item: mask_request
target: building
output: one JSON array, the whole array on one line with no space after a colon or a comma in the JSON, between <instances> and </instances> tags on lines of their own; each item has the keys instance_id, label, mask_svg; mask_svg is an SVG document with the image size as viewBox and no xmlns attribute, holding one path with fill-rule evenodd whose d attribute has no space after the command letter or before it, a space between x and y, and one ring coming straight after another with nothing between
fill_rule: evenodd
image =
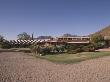
<instances>
[{"instance_id":1,"label":"building","mask_svg":"<svg viewBox=\"0 0 110 82\"><path fill-rule=\"evenodd\" d=\"M89 44L90 42L90 37L84 36L75 36L73 37L64 37L50 38L37 38L33 40L11 40L10 43L13 44L20 44L18 45L22 44L20 45L25 44L32 44L36 43L40 45L44 45L48 43L49 44L57 45L64 44Z\"/></svg>"},{"instance_id":2,"label":"building","mask_svg":"<svg viewBox=\"0 0 110 82\"><path fill-rule=\"evenodd\" d=\"M86 44L90 43L90 37L84 36L78 36L74 37L59 37L58 36L57 41L65 42L69 44Z\"/></svg>"}]
</instances>

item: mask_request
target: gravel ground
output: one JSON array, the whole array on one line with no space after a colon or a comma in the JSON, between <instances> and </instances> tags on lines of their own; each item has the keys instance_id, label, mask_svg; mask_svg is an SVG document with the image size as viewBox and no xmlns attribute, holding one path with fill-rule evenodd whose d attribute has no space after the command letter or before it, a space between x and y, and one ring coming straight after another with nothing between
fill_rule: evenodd
<instances>
[{"instance_id":1,"label":"gravel ground","mask_svg":"<svg viewBox=\"0 0 110 82\"><path fill-rule=\"evenodd\" d=\"M99 49L95 51L110 51L110 48L105 48L103 49Z\"/></svg>"},{"instance_id":2,"label":"gravel ground","mask_svg":"<svg viewBox=\"0 0 110 82\"><path fill-rule=\"evenodd\" d=\"M0 82L110 82L110 56L108 57L101 58L97 59L89 60L74 64L57 64L44 60L40 59L36 59L35 57L30 56L23 53L13 52L3 52L5 53L0 53Z\"/></svg>"}]
</instances>

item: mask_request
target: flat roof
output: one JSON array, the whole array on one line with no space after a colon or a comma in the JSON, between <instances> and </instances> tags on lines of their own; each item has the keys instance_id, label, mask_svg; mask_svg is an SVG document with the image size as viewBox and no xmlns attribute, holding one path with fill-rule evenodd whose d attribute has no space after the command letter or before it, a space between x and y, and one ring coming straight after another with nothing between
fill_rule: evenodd
<instances>
[{"instance_id":1,"label":"flat roof","mask_svg":"<svg viewBox=\"0 0 110 82\"><path fill-rule=\"evenodd\" d=\"M66 42L69 43L91 43L88 41L84 42Z\"/></svg>"},{"instance_id":2,"label":"flat roof","mask_svg":"<svg viewBox=\"0 0 110 82\"><path fill-rule=\"evenodd\" d=\"M89 37L83 36L85 37L82 36L80 37L57 37L60 38L91 38Z\"/></svg>"}]
</instances>

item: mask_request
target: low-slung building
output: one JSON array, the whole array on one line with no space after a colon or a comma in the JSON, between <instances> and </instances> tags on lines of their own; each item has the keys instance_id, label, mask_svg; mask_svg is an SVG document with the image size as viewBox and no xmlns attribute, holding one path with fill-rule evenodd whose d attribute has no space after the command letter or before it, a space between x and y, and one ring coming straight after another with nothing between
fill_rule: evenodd
<instances>
[{"instance_id":1,"label":"low-slung building","mask_svg":"<svg viewBox=\"0 0 110 82\"><path fill-rule=\"evenodd\" d=\"M90 37L84 36L78 36L76 37L59 37L58 36L57 41L67 42L65 43L72 44L79 44L77 43L82 44L80 43L85 44L90 43Z\"/></svg>"},{"instance_id":2,"label":"low-slung building","mask_svg":"<svg viewBox=\"0 0 110 82\"><path fill-rule=\"evenodd\" d=\"M43 44L47 43L52 44L89 44L90 42L90 37L84 36L76 36L78 37L75 36L73 37L62 37L52 38L48 39L50 38L46 39L42 39L28 40L11 40L10 42L13 44L31 44L35 43L39 44Z\"/></svg>"}]
</instances>

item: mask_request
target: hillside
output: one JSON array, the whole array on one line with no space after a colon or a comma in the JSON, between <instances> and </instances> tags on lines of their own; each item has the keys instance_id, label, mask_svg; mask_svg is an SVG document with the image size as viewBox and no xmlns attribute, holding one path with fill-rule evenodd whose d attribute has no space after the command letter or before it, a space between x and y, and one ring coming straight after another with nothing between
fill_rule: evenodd
<instances>
[{"instance_id":1,"label":"hillside","mask_svg":"<svg viewBox=\"0 0 110 82\"><path fill-rule=\"evenodd\" d=\"M99 35L106 36L110 36L110 25L106 27L99 31L95 33L90 35L91 36L101 34Z\"/></svg>"}]
</instances>

